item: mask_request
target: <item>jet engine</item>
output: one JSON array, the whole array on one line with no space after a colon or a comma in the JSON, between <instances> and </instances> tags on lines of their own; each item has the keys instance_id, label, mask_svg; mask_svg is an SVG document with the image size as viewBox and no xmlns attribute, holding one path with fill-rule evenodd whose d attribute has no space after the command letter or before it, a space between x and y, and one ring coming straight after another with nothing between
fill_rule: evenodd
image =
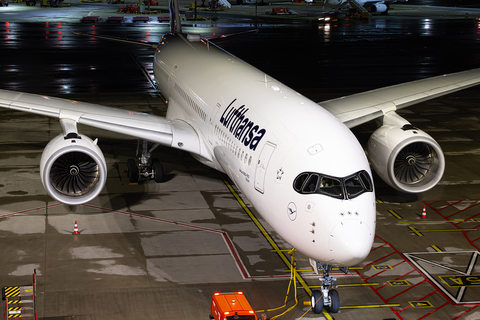
<instances>
[{"instance_id":1,"label":"jet engine","mask_svg":"<svg viewBox=\"0 0 480 320\"><path fill-rule=\"evenodd\" d=\"M97 196L101 191L105 185L107 176L106 163L104 156L97 144L88 137L80 134L71 134L64 136L63 134L56 137L49 142L43 152L40 163L40 169L41 179L44 187L51 196L56 200L69 205L79 205L88 202Z\"/></svg>"},{"instance_id":2,"label":"jet engine","mask_svg":"<svg viewBox=\"0 0 480 320\"><path fill-rule=\"evenodd\" d=\"M383 125L373 133L368 142L367 150L369 159L373 168L384 181L395 189L405 192L416 193L427 191L436 185L440 180L443 174L445 166L445 160L441 147L431 136L408 123L402 126L394 125ZM397 118L401 119L397 114Z\"/></svg>"},{"instance_id":3,"label":"jet engine","mask_svg":"<svg viewBox=\"0 0 480 320\"><path fill-rule=\"evenodd\" d=\"M373 13L383 13L387 11L388 9L387 5L380 3L375 3L371 5L370 10Z\"/></svg>"}]
</instances>

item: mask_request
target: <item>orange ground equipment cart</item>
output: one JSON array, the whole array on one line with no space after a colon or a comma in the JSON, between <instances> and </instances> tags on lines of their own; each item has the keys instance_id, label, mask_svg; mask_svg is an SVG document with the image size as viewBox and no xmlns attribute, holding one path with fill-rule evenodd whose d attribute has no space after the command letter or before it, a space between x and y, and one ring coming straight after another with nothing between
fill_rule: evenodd
<instances>
[{"instance_id":1,"label":"orange ground equipment cart","mask_svg":"<svg viewBox=\"0 0 480 320\"><path fill-rule=\"evenodd\" d=\"M243 294L242 292L235 292L231 293L215 293L212 298L211 303L211 310L210 319L219 320L258 320L256 316L254 311Z\"/></svg>"}]
</instances>

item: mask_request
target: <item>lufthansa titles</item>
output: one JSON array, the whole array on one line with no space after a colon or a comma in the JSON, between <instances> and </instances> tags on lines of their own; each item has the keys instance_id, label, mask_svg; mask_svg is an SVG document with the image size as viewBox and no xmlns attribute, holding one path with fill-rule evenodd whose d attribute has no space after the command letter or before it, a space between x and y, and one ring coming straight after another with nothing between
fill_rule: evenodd
<instances>
[{"instance_id":1,"label":"lufthansa titles","mask_svg":"<svg viewBox=\"0 0 480 320\"><path fill-rule=\"evenodd\" d=\"M225 110L221 116L220 121L224 127L228 129L233 135L236 139L252 150L256 150L257 147L263 137L266 133L266 129L262 128L253 121L247 117L248 108L245 108L245 105L240 106L239 108L235 108L233 105L236 100L235 98Z\"/></svg>"}]
</instances>

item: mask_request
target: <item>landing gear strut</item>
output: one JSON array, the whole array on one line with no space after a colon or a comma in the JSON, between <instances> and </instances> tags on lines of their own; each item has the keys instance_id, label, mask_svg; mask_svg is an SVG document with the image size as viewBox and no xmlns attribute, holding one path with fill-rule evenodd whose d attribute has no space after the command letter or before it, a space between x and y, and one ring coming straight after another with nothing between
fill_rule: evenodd
<instances>
[{"instance_id":1,"label":"landing gear strut","mask_svg":"<svg viewBox=\"0 0 480 320\"><path fill-rule=\"evenodd\" d=\"M331 313L338 313L340 306L340 300L338 292L334 289L338 287L334 283L337 279L330 276L331 265L321 263L321 262L310 260L310 263L316 273L320 275L320 270L323 274L323 277L319 278L321 282L321 290L316 290L312 291L311 302L312 309L314 313L319 314L322 312L324 306L328 306ZM347 274L348 272L348 267L343 267L339 269Z\"/></svg>"},{"instance_id":2,"label":"landing gear strut","mask_svg":"<svg viewBox=\"0 0 480 320\"><path fill-rule=\"evenodd\" d=\"M130 183L137 183L139 178L142 177L153 179L155 182L159 183L164 181L164 176L163 167L158 158L153 158L149 164L151 154L160 144L155 144L148 150L148 142L144 140L139 140L137 146L137 157L139 153L140 143L142 150L141 155L139 158L139 162L137 167L134 159L127 159L127 172L128 178Z\"/></svg>"}]
</instances>

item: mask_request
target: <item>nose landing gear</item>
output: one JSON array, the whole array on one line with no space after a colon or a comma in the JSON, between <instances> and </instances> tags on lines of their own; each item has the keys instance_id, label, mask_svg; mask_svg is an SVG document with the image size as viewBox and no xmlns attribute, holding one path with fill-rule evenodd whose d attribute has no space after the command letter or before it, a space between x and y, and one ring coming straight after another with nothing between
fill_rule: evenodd
<instances>
[{"instance_id":1,"label":"nose landing gear","mask_svg":"<svg viewBox=\"0 0 480 320\"><path fill-rule=\"evenodd\" d=\"M340 300L338 292L334 289L338 287L334 283L337 279L330 276L331 265L322 263L314 260L310 259L310 263L316 273L316 274L320 274L320 269L324 276L318 279L321 281L321 290L313 290L311 297L311 303L312 309L314 313L318 314L322 313L324 305L325 306L329 307L331 313L338 313L340 306ZM347 274L348 272L348 267L343 267L339 269Z\"/></svg>"}]
</instances>

